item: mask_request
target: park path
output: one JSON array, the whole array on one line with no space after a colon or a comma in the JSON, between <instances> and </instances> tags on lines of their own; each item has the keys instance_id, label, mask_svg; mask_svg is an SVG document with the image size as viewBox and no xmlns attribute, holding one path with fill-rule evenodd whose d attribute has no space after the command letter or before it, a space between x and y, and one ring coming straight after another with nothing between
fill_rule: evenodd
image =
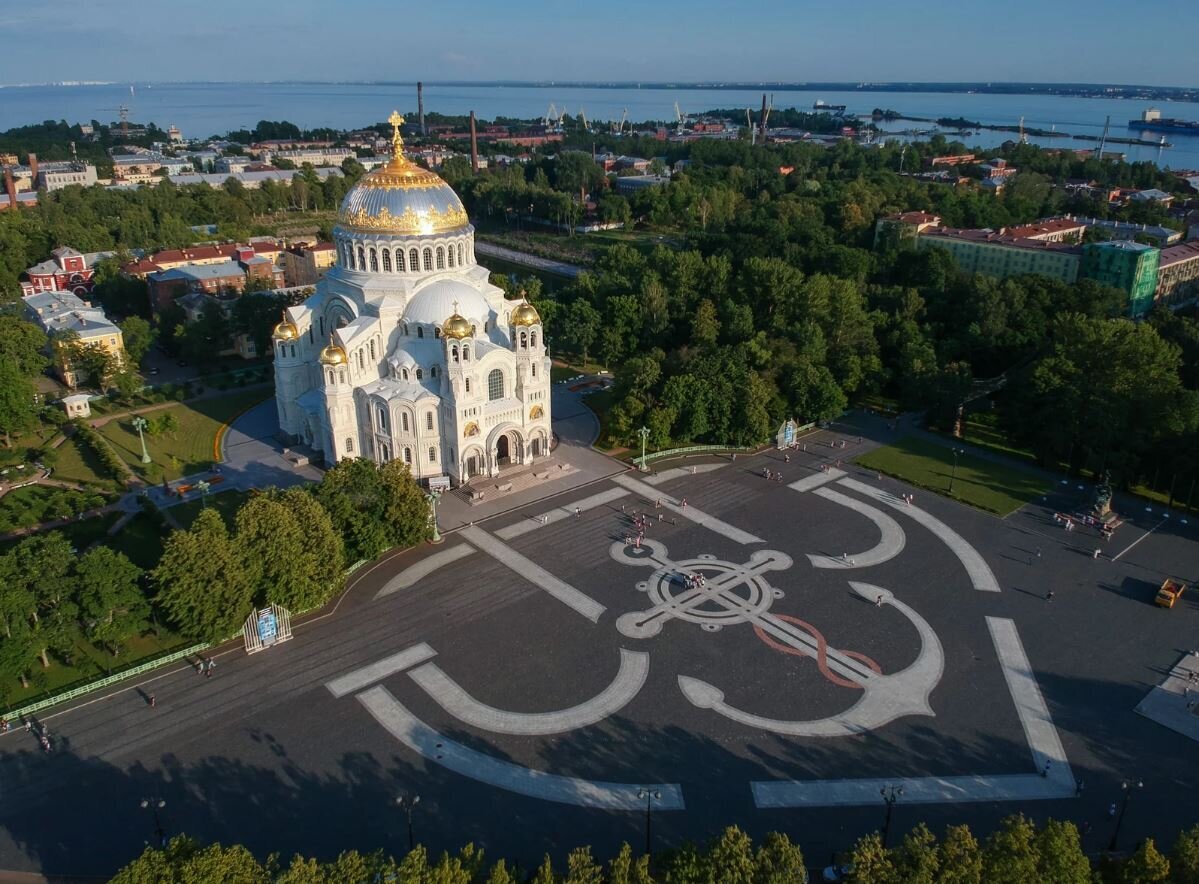
<instances>
[{"instance_id":1,"label":"park path","mask_svg":"<svg viewBox=\"0 0 1199 884\"><path fill-rule=\"evenodd\" d=\"M474 247L476 253L497 258L516 264L540 270L573 279L577 278L585 270L580 266L561 261L547 259L509 248L480 240L476 240Z\"/></svg>"}]
</instances>

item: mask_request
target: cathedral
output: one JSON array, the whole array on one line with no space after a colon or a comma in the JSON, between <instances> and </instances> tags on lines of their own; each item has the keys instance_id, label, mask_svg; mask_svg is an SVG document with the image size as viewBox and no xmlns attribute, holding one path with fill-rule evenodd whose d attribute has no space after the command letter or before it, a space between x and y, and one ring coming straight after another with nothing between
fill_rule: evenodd
<instances>
[{"instance_id":1,"label":"cathedral","mask_svg":"<svg viewBox=\"0 0 1199 884\"><path fill-rule=\"evenodd\" d=\"M288 308L273 333L276 398L281 431L290 441L310 446L330 465L346 458L366 457L380 463L401 458L416 479L458 485L476 476L497 476L506 466L531 463L548 455L550 447L550 366L540 317L531 303L507 300L474 256L474 232L460 199L443 179L404 157L400 126L404 119L393 112L393 156L388 163L364 176L345 196L333 234L338 261L303 304Z\"/></svg>"}]
</instances>

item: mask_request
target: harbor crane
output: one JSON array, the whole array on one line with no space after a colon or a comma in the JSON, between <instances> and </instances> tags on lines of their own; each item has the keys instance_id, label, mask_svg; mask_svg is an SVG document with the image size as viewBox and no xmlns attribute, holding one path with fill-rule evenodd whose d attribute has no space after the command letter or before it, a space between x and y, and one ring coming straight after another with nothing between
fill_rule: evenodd
<instances>
[{"instance_id":1,"label":"harbor crane","mask_svg":"<svg viewBox=\"0 0 1199 884\"><path fill-rule=\"evenodd\" d=\"M584 108L580 105L579 112L579 119L580 119L582 128L584 132L590 132L590 128L587 119L585 115Z\"/></svg>"},{"instance_id":2,"label":"harbor crane","mask_svg":"<svg viewBox=\"0 0 1199 884\"><path fill-rule=\"evenodd\" d=\"M130 107L122 103L118 108L105 108L100 110L111 112L118 112L120 124L123 139L128 139Z\"/></svg>"},{"instance_id":3,"label":"harbor crane","mask_svg":"<svg viewBox=\"0 0 1199 884\"><path fill-rule=\"evenodd\" d=\"M623 134L624 126L628 116L628 109L626 106L623 110L621 119L618 125L613 129L613 134L618 135Z\"/></svg>"},{"instance_id":4,"label":"harbor crane","mask_svg":"<svg viewBox=\"0 0 1199 884\"><path fill-rule=\"evenodd\" d=\"M677 132L681 134L684 130L685 126L685 119L680 109L678 102L674 101L674 109L677 121Z\"/></svg>"},{"instance_id":5,"label":"harbor crane","mask_svg":"<svg viewBox=\"0 0 1199 884\"><path fill-rule=\"evenodd\" d=\"M1101 160L1103 159L1104 149L1108 138L1110 127L1110 115L1108 115L1105 120L1105 126L1097 149L1095 153L1095 158Z\"/></svg>"},{"instance_id":6,"label":"harbor crane","mask_svg":"<svg viewBox=\"0 0 1199 884\"><path fill-rule=\"evenodd\" d=\"M750 109L746 107L746 113L747 127L746 127L751 139L751 146L756 143L756 129L753 124L752 119L752 113Z\"/></svg>"}]
</instances>

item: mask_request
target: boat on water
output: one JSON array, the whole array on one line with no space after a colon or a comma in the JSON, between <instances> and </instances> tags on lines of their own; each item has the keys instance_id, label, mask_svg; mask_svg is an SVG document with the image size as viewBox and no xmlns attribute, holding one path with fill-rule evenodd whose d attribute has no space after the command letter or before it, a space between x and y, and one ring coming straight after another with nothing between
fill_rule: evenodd
<instances>
[{"instance_id":1,"label":"boat on water","mask_svg":"<svg viewBox=\"0 0 1199 884\"><path fill-rule=\"evenodd\" d=\"M1199 135L1199 121L1192 121L1169 118L1163 118L1159 109L1155 108L1149 108L1143 112L1139 119L1129 120L1128 128L1153 131L1182 133Z\"/></svg>"}]
</instances>

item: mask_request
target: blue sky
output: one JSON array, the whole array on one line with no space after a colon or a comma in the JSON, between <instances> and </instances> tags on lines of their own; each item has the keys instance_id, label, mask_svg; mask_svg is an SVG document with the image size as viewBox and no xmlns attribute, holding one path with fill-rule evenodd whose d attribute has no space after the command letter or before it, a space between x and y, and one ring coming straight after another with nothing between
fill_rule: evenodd
<instances>
[{"instance_id":1,"label":"blue sky","mask_svg":"<svg viewBox=\"0 0 1199 884\"><path fill-rule=\"evenodd\" d=\"M0 61L0 83L70 80L414 80L816 80L1001 80L1199 85L1189 0L1163 0L1140 9L1128 0L1092 0L1081 5L1039 0L924 0L920 2L803 0L738 3L709 0L556 0L412 2L408 0L289 0L283 3L257 3L244 0L42 0L0 0L0 15L7 37Z\"/></svg>"}]
</instances>

